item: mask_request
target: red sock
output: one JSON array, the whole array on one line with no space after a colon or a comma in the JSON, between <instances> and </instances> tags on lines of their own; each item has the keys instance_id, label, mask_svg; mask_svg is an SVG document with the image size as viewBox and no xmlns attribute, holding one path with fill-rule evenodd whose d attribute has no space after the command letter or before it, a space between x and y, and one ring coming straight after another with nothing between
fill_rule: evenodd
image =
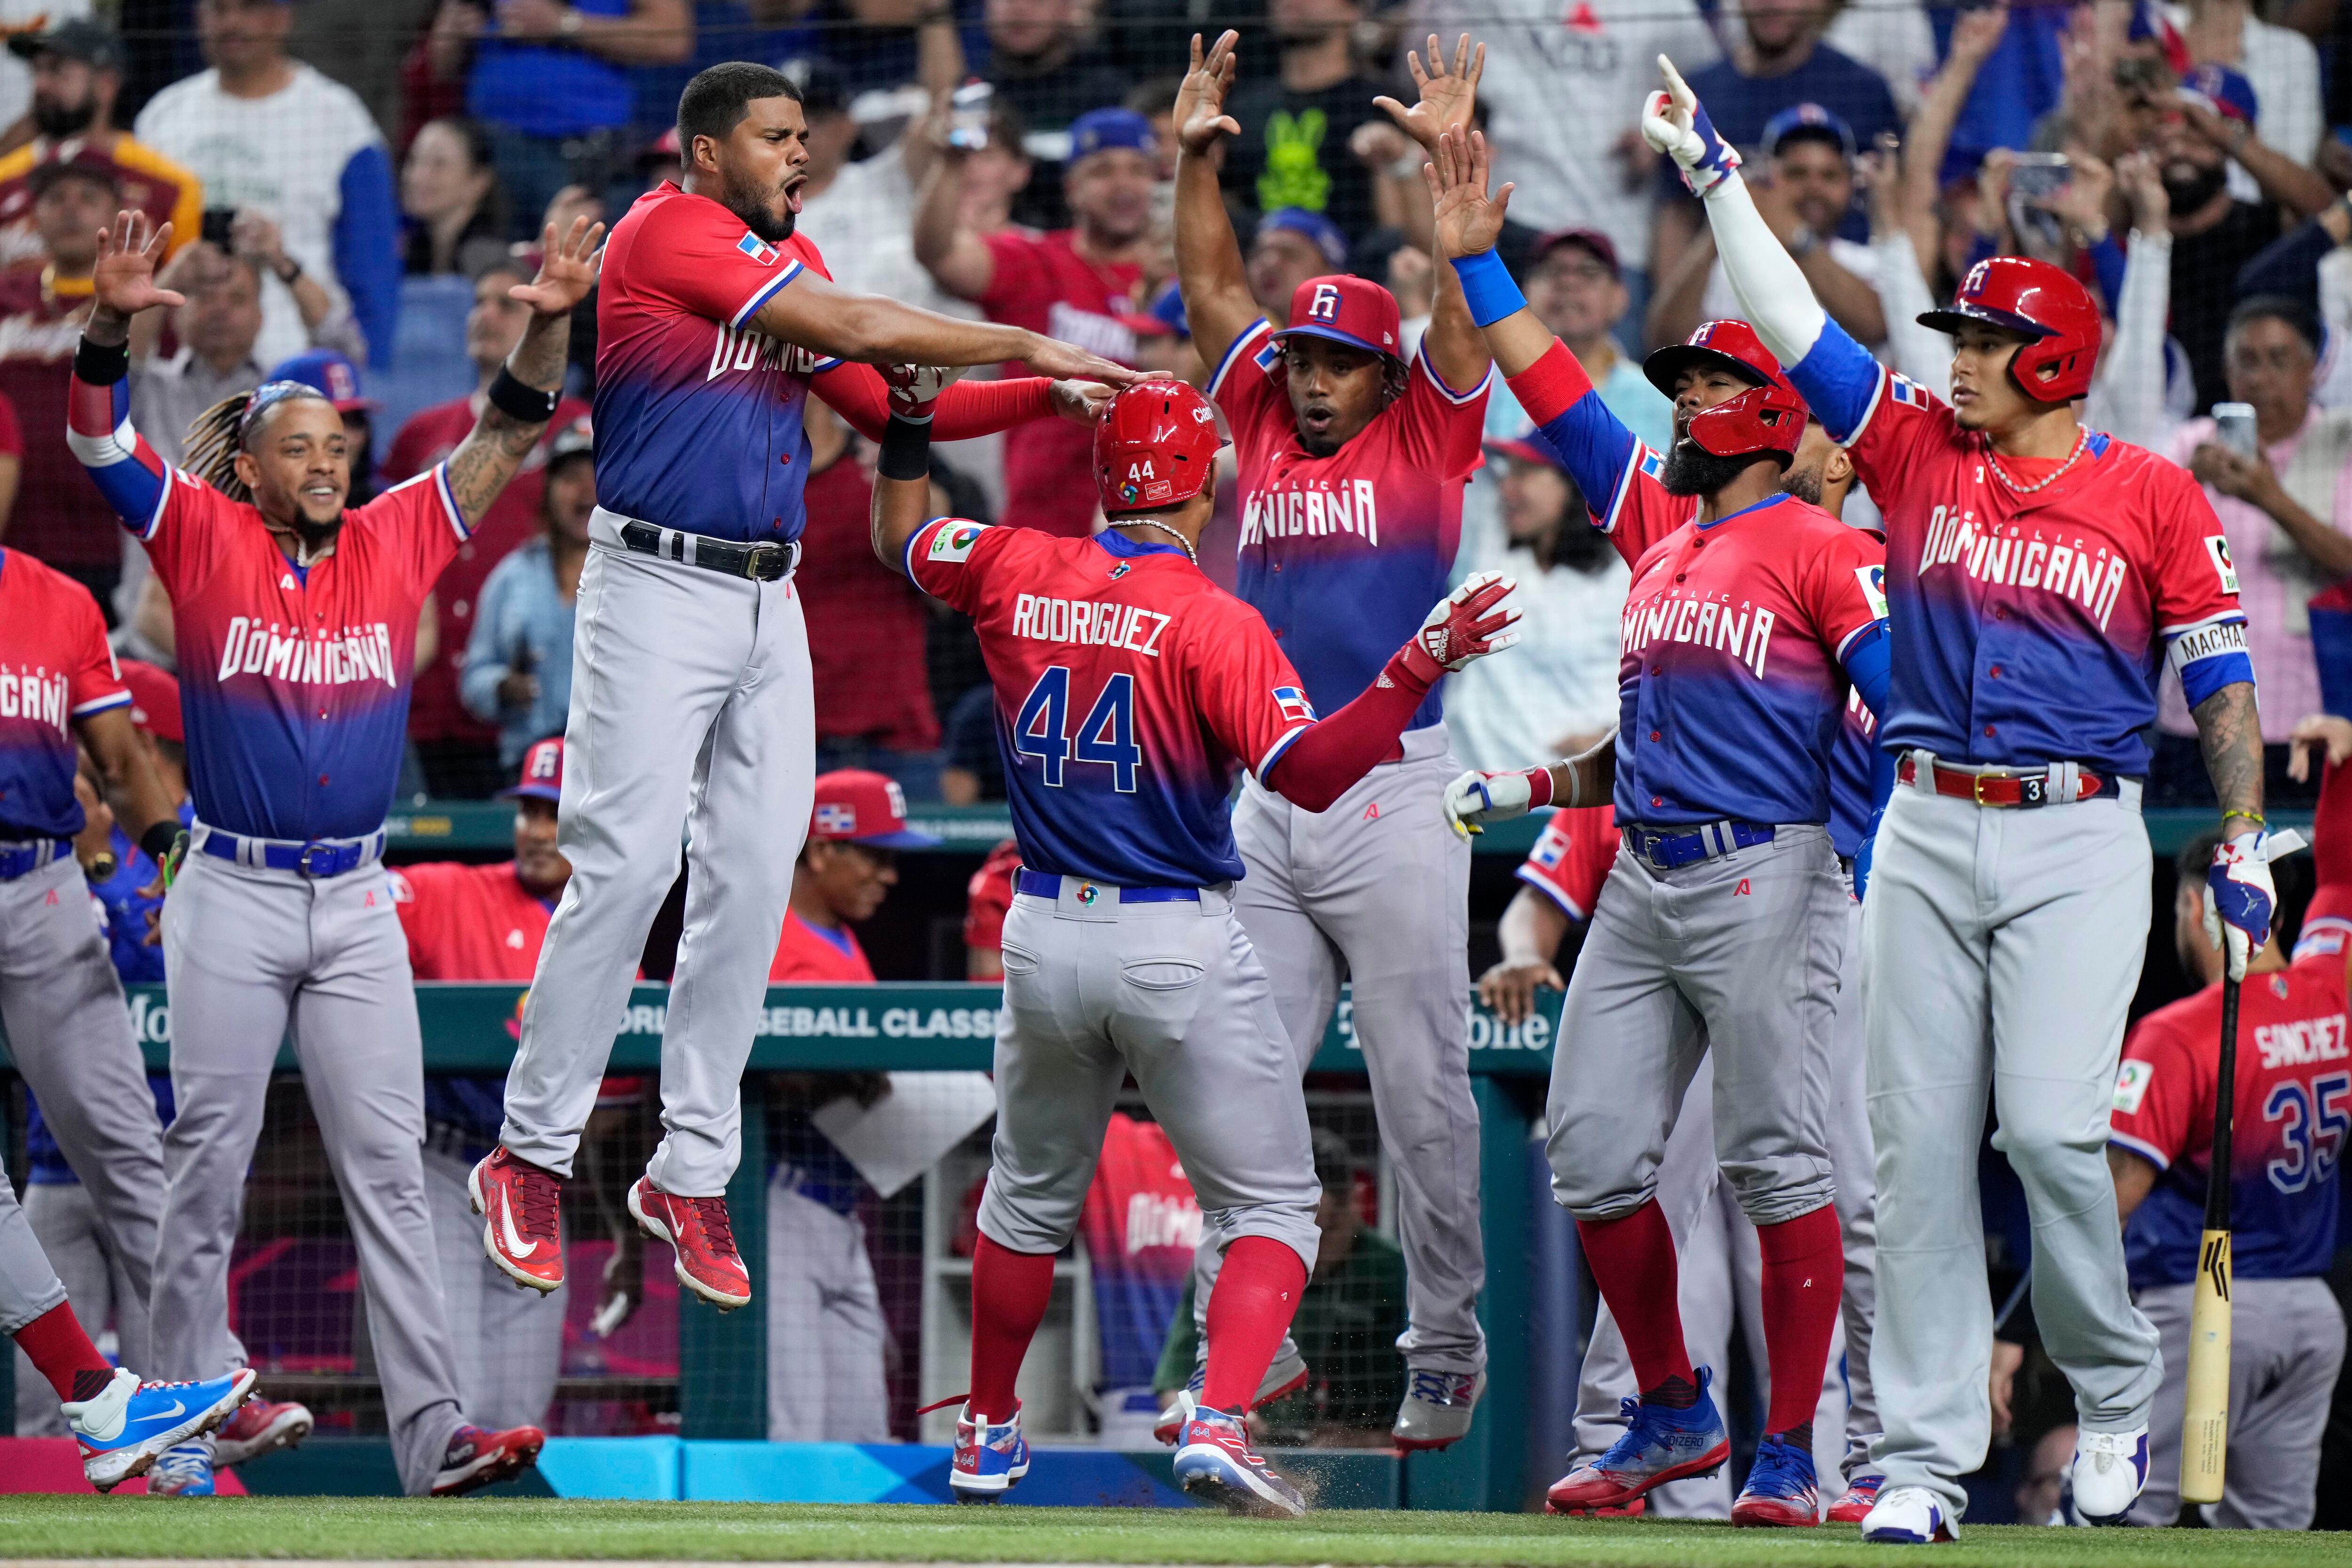
<instances>
[{"instance_id":1,"label":"red sock","mask_svg":"<svg viewBox=\"0 0 2352 1568\"><path fill-rule=\"evenodd\" d=\"M1678 1276L1675 1243L1662 1211L1653 1198L1626 1217L1612 1220L1579 1220L1576 1225L1588 1266L1622 1334L1641 1389L1645 1395L1677 1378L1696 1395L1696 1378L1685 1343L1678 1306Z\"/></svg>"},{"instance_id":2,"label":"red sock","mask_svg":"<svg viewBox=\"0 0 2352 1568\"><path fill-rule=\"evenodd\" d=\"M68 1304L61 1303L15 1332L14 1340L53 1386L61 1401L83 1400L97 1396L112 1379L113 1371L79 1322Z\"/></svg>"},{"instance_id":3,"label":"red sock","mask_svg":"<svg viewBox=\"0 0 2352 1568\"><path fill-rule=\"evenodd\" d=\"M1772 1393L1764 1430L1769 1434L1800 1434L1808 1448L1814 1413L1821 1393L1829 1347L1840 1308L1843 1264L1841 1233L1833 1206L1828 1205L1780 1224L1758 1227L1762 1259L1761 1303Z\"/></svg>"},{"instance_id":4,"label":"red sock","mask_svg":"<svg viewBox=\"0 0 2352 1568\"><path fill-rule=\"evenodd\" d=\"M1229 1245L1206 1312L1207 1365L1201 1403L1214 1409L1236 1415L1247 1410L1295 1313L1307 1279L1307 1268L1292 1248L1269 1237L1245 1236Z\"/></svg>"},{"instance_id":5,"label":"red sock","mask_svg":"<svg viewBox=\"0 0 2352 1568\"><path fill-rule=\"evenodd\" d=\"M970 1406L973 1414L999 1423L1010 1418L1019 1406L1014 1386L1025 1353L1046 1312L1052 1292L1054 1255L1016 1253L983 1235L980 1238L974 1258L972 1279L973 1312Z\"/></svg>"}]
</instances>

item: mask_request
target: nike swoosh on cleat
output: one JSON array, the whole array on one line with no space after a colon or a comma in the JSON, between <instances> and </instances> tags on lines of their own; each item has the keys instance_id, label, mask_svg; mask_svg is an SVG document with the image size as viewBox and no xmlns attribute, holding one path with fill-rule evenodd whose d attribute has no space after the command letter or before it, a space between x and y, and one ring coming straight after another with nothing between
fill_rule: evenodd
<instances>
[{"instance_id":1,"label":"nike swoosh on cleat","mask_svg":"<svg viewBox=\"0 0 2352 1568\"><path fill-rule=\"evenodd\" d=\"M133 1424L150 1424L162 1421L168 1421L185 1413L186 1406L176 1399L169 1410L136 1417Z\"/></svg>"},{"instance_id":2,"label":"nike swoosh on cleat","mask_svg":"<svg viewBox=\"0 0 2352 1568\"><path fill-rule=\"evenodd\" d=\"M501 1210L502 1243L509 1254L519 1259L528 1259L537 1252L540 1244L535 1241L526 1243L518 1231L512 1215L510 1196L501 1194Z\"/></svg>"}]
</instances>

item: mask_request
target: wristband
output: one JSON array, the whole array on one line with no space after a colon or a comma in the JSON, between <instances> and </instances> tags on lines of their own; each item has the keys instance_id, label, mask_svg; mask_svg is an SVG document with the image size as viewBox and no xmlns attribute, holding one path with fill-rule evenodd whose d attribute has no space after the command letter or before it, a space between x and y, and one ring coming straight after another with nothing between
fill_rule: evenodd
<instances>
[{"instance_id":1,"label":"wristband","mask_svg":"<svg viewBox=\"0 0 2352 1568\"><path fill-rule=\"evenodd\" d=\"M2221 812L2221 821L2225 826L2231 818L2242 819L2253 823L2258 829L2266 825L2266 820L2262 813L2240 809L2231 809Z\"/></svg>"},{"instance_id":2,"label":"wristband","mask_svg":"<svg viewBox=\"0 0 2352 1568\"><path fill-rule=\"evenodd\" d=\"M1482 329L1527 308L1524 297L1498 254L1490 250L1454 259L1453 263L1475 323Z\"/></svg>"},{"instance_id":3,"label":"wristband","mask_svg":"<svg viewBox=\"0 0 2352 1568\"><path fill-rule=\"evenodd\" d=\"M514 376L503 364L486 393L488 403L511 418L525 423L544 424L551 420L560 401L560 391L544 391L531 386Z\"/></svg>"},{"instance_id":4,"label":"wristband","mask_svg":"<svg viewBox=\"0 0 2352 1568\"><path fill-rule=\"evenodd\" d=\"M929 422L916 423L893 413L884 434L876 471L881 477L899 481L917 481L928 478L930 434Z\"/></svg>"},{"instance_id":5,"label":"wristband","mask_svg":"<svg viewBox=\"0 0 2352 1568\"><path fill-rule=\"evenodd\" d=\"M152 823L142 836L139 847L160 867L165 862L182 829L176 819L167 819Z\"/></svg>"},{"instance_id":6,"label":"wristband","mask_svg":"<svg viewBox=\"0 0 2352 1568\"><path fill-rule=\"evenodd\" d=\"M1530 792L1529 810L1537 810L1555 803L1550 768L1547 765L1528 769L1526 774ZM1570 777L1571 793L1577 788L1571 767Z\"/></svg>"},{"instance_id":7,"label":"wristband","mask_svg":"<svg viewBox=\"0 0 2352 1568\"><path fill-rule=\"evenodd\" d=\"M127 378L129 364L128 344L104 345L94 342L85 334L80 338L76 355L73 373L75 378L90 386L109 386Z\"/></svg>"}]
</instances>

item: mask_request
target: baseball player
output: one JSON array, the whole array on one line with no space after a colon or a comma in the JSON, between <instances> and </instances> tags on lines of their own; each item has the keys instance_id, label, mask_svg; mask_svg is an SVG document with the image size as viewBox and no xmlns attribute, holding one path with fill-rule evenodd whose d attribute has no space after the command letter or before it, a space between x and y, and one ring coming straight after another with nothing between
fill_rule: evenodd
<instances>
[{"instance_id":1,"label":"baseball player","mask_svg":"<svg viewBox=\"0 0 2352 1568\"><path fill-rule=\"evenodd\" d=\"M1242 518L1237 593L1266 620L1319 710L1334 710L1366 689L1446 582L1457 551L1464 484L1478 467L1490 361L1450 277L1440 277L1432 324L1408 363L1395 298L1376 283L1346 275L1311 277L1296 287L1286 329L1276 332L1256 304L1217 183L1215 149L1240 128L1223 110L1237 65L1231 32L1202 56L1198 37L1178 103L1177 267L1188 322L1237 449ZM1341 979L1349 979L1383 1146L1397 1180L1397 1233L1407 1260L1409 1329L1398 1343L1409 1371L1392 1436L1401 1448L1441 1448L1465 1435L1483 1385L1486 1348L1475 1308L1485 1273L1478 1200L1479 1123L1469 1082L1466 1009L1468 848L1440 824L1434 806L1453 771L1440 695L1433 690L1391 755L1327 813L1300 812L1256 779L1244 780L1234 826L1246 873L1235 894L1237 914L1265 963L1300 1074L1320 1045ZM1450 68L1431 38L1428 68L1412 60L1422 96L1412 110L1381 101L1425 146L1444 125L1468 122L1484 59L1464 37ZM1298 1385L1307 1369L1286 1340L1258 1401ZM1194 1299L1210 1300L1216 1254L1203 1244ZM1161 1414L1160 1431L1172 1437L1184 1415L1182 1398Z\"/></svg>"},{"instance_id":2,"label":"baseball player","mask_svg":"<svg viewBox=\"0 0 2352 1568\"><path fill-rule=\"evenodd\" d=\"M1712 321L1644 361L1648 379L1676 400L1675 446L1653 454L1607 409L1570 354L1528 308L1494 250L1511 187L1489 199L1485 138L1447 131L1431 170L1440 243L1519 402L1562 459L1633 572L1623 617L1620 728L1612 748L1525 774L1465 774L1446 790L1446 815L1471 826L1549 803L1593 803L1608 773L1624 849L1612 868L1563 1008L1548 1110L1554 1197L1575 1216L1587 1262L1625 1338L1641 1394L1622 1438L1547 1494L1559 1511L1622 1507L1659 1483L1713 1471L1728 1454L1727 1433L1681 1337L1672 1226L1656 1197L1657 1166L1699 1056L1713 1054L1716 1145L1723 1173L1758 1231L1771 1397L1755 1461L1731 1514L1735 1524L1811 1527L1820 1518L1811 1427L1839 1305L1843 1255L1828 1142L1834 1012L1852 895L1829 833L1830 764L1852 687L1874 712L1885 694L1888 659L1879 542L1782 487L1807 426L1806 407L1745 322Z\"/></svg>"},{"instance_id":3,"label":"baseball player","mask_svg":"<svg viewBox=\"0 0 2352 1568\"><path fill-rule=\"evenodd\" d=\"M882 410L880 382L860 361L973 364L1016 360L1042 371L1125 385L1136 373L1026 330L943 317L834 286L814 245L794 231L809 156L798 89L778 71L738 61L710 68L690 80L678 103L686 186L663 183L616 225L598 306L598 507L579 587L561 848L572 867L530 995L509 1084L501 1144L473 1181L491 1259L520 1283L550 1291L564 1279L557 1215L638 955L688 840L691 883L662 1051L663 1141L626 1202L648 1235L672 1242L680 1283L723 1312L751 1299L721 1197L740 1154L740 1087L809 815L814 767L813 694L802 607L793 584L810 448L800 422L814 379L837 409ZM1047 413L1052 395L1077 413L1086 398L1033 380L956 388L941 406L942 435L981 434Z\"/></svg>"},{"instance_id":4,"label":"baseball player","mask_svg":"<svg viewBox=\"0 0 2352 1568\"><path fill-rule=\"evenodd\" d=\"M1023 863L1002 939L1005 989L994 1061L1000 1109L973 1270L972 1384L960 1422L950 1481L961 1498L998 1496L1028 1469L1013 1380L1051 1293L1053 1257L1074 1233L1119 1085L1130 1071L1175 1145L1223 1262L1206 1311L1207 1376L1173 1462L1186 1490L1250 1511L1299 1514L1304 1500L1252 1451L1242 1416L1285 1334L1316 1256L1318 1184L1297 1066L1268 979L1235 913L1234 882L1244 873L1224 801L1234 762L1310 813L1328 809L1390 749L1442 674L1510 643L1509 581L1485 573L1443 599L1360 696L1322 722L1263 620L1198 571L1196 541L1214 506L1215 411L1187 384L1168 381L1121 392L1097 430L1096 466L1108 531L1083 541L948 518L928 522L928 435L919 398L893 422L882 449L874 507L876 549L927 591L972 616L996 695L998 734Z\"/></svg>"},{"instance_id":5,"label":"baseball player","mask_svg":"<svg viewBox=\"0 0 2352 1568\"><path fill-rule=\"evenodd\" d=\"M152 1301L158 1364L185 1377L213 1376L242 1357L226 1329L227 1274L244 1183L276 1054L289 1032L352 1231L397 1466L409 1493L466 1491L528 1465L543 1439L536 1427L491 1432L467 1422L458 1396L419 1151L425 1128L420 1042L405 946L380 858L404 735L418 605L436 575L519 466L556 403L572 307L594 283L599 229L579 221L561 242L550 229L538 277L517 289L534 317L470 437L446 462L347 514L351 452L332 403L300 383L271 382L208 409L190 433L187 470L164 466L127 420L127 336L132 316L179 299L153 281L163 242L129 213L102 238L91 313L69 388L69 437L76 455L148 553L173 602L195 824L170 852L162 933L173 1003L173 1071L178 1115L164 1142L168 1187ZM199 1441L167 1454L153 1489L199 1496L212 1490L213 1452Z\"/></svg>"},{"instance_id":6,"label":"baseball player","mask_svg":"<svg viewBox=\"0 0 2352 1568\"><path fill-rule=\"evenodd\" d=\"M2151 852L2137 811L2158 667L2172 666L2196 718L2227 835L2208 874L2209 918L2224 925L2234 973L2265 943L2273 895L2262 844L2262 751L2235 576L2221 526L2187 471L2078 423L2072 403L2088 390L2102 329L2089 295L2063 270L2021 257L1995 257L1970 268L1950 308L1918 319L1955 338L1951 403L1885 370L1826 316L1756 210L1727 147L1670 63L1660 60L1670 87L1646 104L1642 129L1704 200L1727 274L1763 339L1852 460L1885 518L1896 670L1880 735L1904 781L1885 810L1864 923L1864 999L1882 1252L1872 1372L1886 1436L1878 1448L1886 1487L1863 1528L1870 1540L1925 1542L1954 1529L1990 1437L1987 1373L1991 1325L1976 1186L1977 1144L1989 1090L2034 1219L2033 1307L2045 1346L2075 1390L2079 1437L2069 1477L2079 1512L2118 1522L2146 1480L2148 1411L2161 1377L2156 1330L2131 1302L2112 1185L2102 1158L2123 1027L2145 952Z\"/></svg>"},{"instance_id":7,"label":"baseball player","mask_svg":"<svg viewBox=\"0 0 2352 1568\"><path fill-rule=\"evenodd\" d=\"M811 830L794 870L791 903L769 977L771 983L874 983L876 978L849 923L871 918L898 880L897 851L936 847L941 841L907 827L905 795L898 782L882 774L865 769L839 769L816 779Z\"/></svg>"},{"instance_id":8,"label":"baseball player","mask_svg":"<svg viewBox=\"0 0 2352 1568\"><path fill-rule=\"evenodd\" d=\"M2314 831L2317 886L2291 962L2275 944L2251 963L2242 993L2233 1123L2228 1459L2223 1496L2205 1518L2221 1528L2306 1530L2314 1519L2324 1430L2345 1353L2345 1318L2326 1278L2336 1249L2344 1134L2352 1119L2352 1044L2347 1038L2347 961L2352 955L2352 722L2334 716L2304 721L2295 733L2320 739L2330 758ZM2136 1524L2170 1526L2177 1519L2193 1294L2215 1105L2222 954L2202 928L2201 872L2210 857L2211 837L2201 834L2180 852L2174 939L2184 970L2206 983L2197 994L2142 1018L2126 1039L2116 1084L2108 1149L2136 1301L2158 1330L2165 1377L2150 1421L2147 1482L2130 1515Z\"/></svg>"}]
</instances>

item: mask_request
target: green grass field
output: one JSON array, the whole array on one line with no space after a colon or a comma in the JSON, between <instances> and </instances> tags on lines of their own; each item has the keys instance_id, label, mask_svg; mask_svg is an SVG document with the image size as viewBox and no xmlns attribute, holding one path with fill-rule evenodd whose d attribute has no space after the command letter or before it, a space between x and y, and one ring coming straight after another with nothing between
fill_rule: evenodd
<instances>
[{"instance_id":1,"label":"green grass field","mask_svg":"<svg viewBox=\"0 0 2352 1568\"><path fill-rule=\"evenodd\" d=\"M1864 1547L1851 1528L1797 1532L1644 1521L1569 1521L1522 1515L1335 1511L1285 1523L1239 1520L1203 1511L997 1508L983 1511L914 1505L817 1506L522 1500L430 1500L258 1498L187 1501L0 1495L0 1558L621 1559L1210 1564L1526 1564L1535 1568L1742 1568L1748 1564L1887 1563L1897 1549ZM1984 1527L1934 1552L1932 1562L1961 1568L2166 1568L2169 1566L2352 1564L2352 1534L2240 1535L2201 1531L2078 1531Z\"/></svg>"}]
</instances>

